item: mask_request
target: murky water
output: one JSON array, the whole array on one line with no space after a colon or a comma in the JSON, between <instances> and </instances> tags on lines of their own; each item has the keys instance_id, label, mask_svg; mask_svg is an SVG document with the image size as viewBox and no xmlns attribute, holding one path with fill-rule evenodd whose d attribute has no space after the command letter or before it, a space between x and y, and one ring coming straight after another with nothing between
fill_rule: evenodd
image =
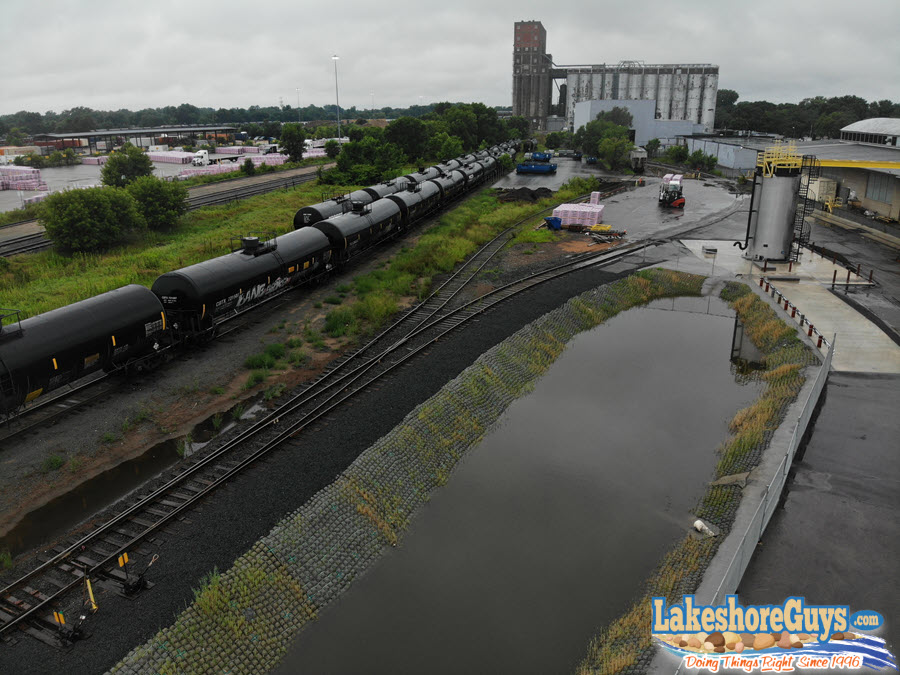
<instances>
[{"instance_id":1,"label":"murky water","mask_svg":"<svg viewBox=\"0 0 900 675\"><path fill-rule=\"evenodd\" d=\"M730 360L735 321L725 303L711 298L659 300L647 308L632 310L575 339L530 395L516 402L480 446L469 453L448 482L416 516L400 547L392 550L296 640L277 673L571 673L595 631L627 609L666 550L683 535L693 519L690 513L713 476L717 445L726 437L729 418L758 395L757 386L737 384Z\"/></svg>"},{"instance_id":2,"label":"murky water","mask_svg":"<svg viewBox=\"0 0 900 675\"><path fill-rule=\"evenodd\" d=\"M178 461L177 441L169 440L155 446L140 456L122 463L82 483L71 491L52 500L43 506L28 513L16 526L0 539L0 550L9 550L13 556L41 545L65 533L84 520L90 517ZM67 471L65 467L59 471Z\"/></svg>"},{"instance_id":3,"label":"murky water","mask_svg":"<svg viewBox=\"0 0 900 675\"><path fill-rule=\"evenodd\" d=\"M256 397L200 422L184 437L165 441L150 448L140 456L122 463L82 483L69 492L28 513L16 526L0 539L0 550L8 550L14 556L31 549L62 535L175 464L183 456L189 456L205 447L213 438L232 429L236 419L253 420L266 409Z\"/></svg>"}]
</instances>

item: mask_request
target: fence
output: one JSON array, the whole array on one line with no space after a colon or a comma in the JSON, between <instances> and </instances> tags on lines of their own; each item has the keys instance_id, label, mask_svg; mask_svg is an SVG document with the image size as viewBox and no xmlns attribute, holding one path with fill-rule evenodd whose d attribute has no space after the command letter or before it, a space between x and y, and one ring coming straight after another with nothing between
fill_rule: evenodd
<instances>
[{"instance_id":1,"label":"fence","mask_svg":"<svg viewBox=\"0 0 900 675\"><path fill-rule=\"evenodd\" d=\"M794 457L807 428L826 381L831 364L835 340L832 339L823 364L800 413L786 453L782 458L776 471L766 488L765 493L749 524L741 536L741 542L730 562L713 596L707 604L716 605L723 604L726 596L735 592L763 533L779 502Z\"/></svg>"}]
</instances>

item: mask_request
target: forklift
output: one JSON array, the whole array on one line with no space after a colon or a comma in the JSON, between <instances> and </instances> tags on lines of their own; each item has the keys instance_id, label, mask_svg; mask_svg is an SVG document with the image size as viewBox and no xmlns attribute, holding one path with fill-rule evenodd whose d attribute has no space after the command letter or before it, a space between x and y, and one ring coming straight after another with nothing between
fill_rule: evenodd
<instances>
[{"instance_id":1,"label":"forklift","mask_svg":"<svg viewBox=\"0 0 900 675\"><path fill-rule=\"evenodd\" d=\"M676 174L665 174L660 185L659 196L659 206L664 207L679 208L683 209L686 203L683 195L682 180L684 175Z\"/></svg>"}]
</instances>

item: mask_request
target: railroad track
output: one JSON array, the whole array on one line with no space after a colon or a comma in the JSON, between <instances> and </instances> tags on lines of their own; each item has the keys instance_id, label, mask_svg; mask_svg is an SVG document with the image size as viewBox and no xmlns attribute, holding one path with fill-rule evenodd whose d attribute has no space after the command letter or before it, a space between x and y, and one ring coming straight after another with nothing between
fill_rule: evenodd
<instances>
[{"instance_id":1,"label":"railroad track","mask_svg":"<svg viewBox=\"0 0 900 675\"><path fill-rule=\"evenodd\" d=\"M82 600L72 599L72 591L84 585L85 577L121 593L137 576L127 576L115 564L125 552L138 568L150 564L159 553L159 532L181 518L198 502L272 450L297 443L296 435L371 385L430 347L433 343L507 299L537 285L589 266L609 264L652 244L640 243L604 252L578 255L555 267L505 285L466 303L457 299L514 234L514 225L476 252L424 301L407 312L388 328L352 354L337 359L327 371L294 392L283 404L233 437L209 444L200 454L186 458L178 469L166 472L129 498L134 501L84 536L59 545L48 551L32 570L0 590L0 639L9 639L17 629L54 646L65 645L52 611L59 610L71 618L83 613Z\"/></svg>"},{"instance_id":2,"label":"railroad track","mask_svg":"<svg viewBox=\"0 0 900 675\"><path fill-rule=\"evenodd\" d=\"M52 247L52 242L46 238L43 232L40 233L30 234L8 240L0 243L0 257L8 257L24 253L30 253L46 249Z\"/></svg>"},{"instance_id":3,"label":"railroad track","mask_svg":"<svg viewBox=\"0 0 900 675\"><path fill-rule=\"evenodd\" d=\"M276 176L268 180L246 185L200 194L188 195L188 210L193 210L206 206L228 203L242 199L302 184L313 180L317 177L315 173L284 176ZM0 257L6 257L26 253L31 253L53 247L53 242L46 238L44 233L40 232L6 240L0 244ZM33 221L21 221L10 225L19 225L37 222Z\"/></svg>"}]
</instances>

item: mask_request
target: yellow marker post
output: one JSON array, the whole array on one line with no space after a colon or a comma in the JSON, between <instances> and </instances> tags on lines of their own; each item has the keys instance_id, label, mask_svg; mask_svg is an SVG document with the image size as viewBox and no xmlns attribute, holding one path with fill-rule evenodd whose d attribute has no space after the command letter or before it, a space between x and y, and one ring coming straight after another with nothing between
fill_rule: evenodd
<instances>
[{"instance_id":1,"label":"yellow marker post","mask_svg":"<svg viewBox=\"0 0 900 675\"><path fill-rule=\"evenodd\" d=\"M92 611L96 612L98 610L98 606L95 600L90 579L85 575L85 582L89 597Z\"/></svg>"},{"instance_id":2,"label":"yellow marker post","mask_svg":"<svg viewBox=\"0 0 900 675\"><path fill-rule=\"evenodd\" d=\"M60 612L54 611L53 614L54 619L60 627L65 625L65 620L64 615Z\"/></svg>"},{"instance_id":3,"label":"yellow marker post","mask_svg":"<svg viewBox=\"0 0 900 675\"><path fill-rule=\"evenodd\" d=\"M124 567L128 562L129 561L128 554L124 553L118 557L118 562L120 567Z\"/></svg>"}]
</instances>

